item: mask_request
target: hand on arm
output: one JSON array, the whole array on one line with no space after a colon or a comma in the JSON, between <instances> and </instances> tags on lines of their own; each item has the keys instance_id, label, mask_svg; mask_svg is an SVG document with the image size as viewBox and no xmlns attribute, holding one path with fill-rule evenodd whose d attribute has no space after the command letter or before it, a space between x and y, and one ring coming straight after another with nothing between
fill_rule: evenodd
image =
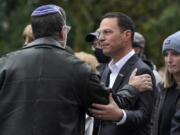
<instances>
[{"instance_id":1,"label":"hand on arm","mask_svg":"<svg viewBox=\"0 0 180 135\"><path fill-rule=\"evenodd\" d=\"M152 89L152 80L150 75L148 74L136 75L137 69L137 68L132 71L134 72L132 72L130 77L129 80L128 84L135 87L136 88L141 92Z\"/></svg>"},{"instance_id":2,"label":"hand on arm","mask_svg":"<svg viewBox=\"0 0 180 135\"><path fill-rule=\"evenodd\" d=\"M109 94L109 104L107 105L97 104L93 103L92 106L94 108L90 108L89 110L92 115L93 116L99 119L104 120L113 120L117 121L121 119L123 117L123 113L122 109L120 109L113 99L112 96L112 94Z\"/></svg>"}]
</instances>

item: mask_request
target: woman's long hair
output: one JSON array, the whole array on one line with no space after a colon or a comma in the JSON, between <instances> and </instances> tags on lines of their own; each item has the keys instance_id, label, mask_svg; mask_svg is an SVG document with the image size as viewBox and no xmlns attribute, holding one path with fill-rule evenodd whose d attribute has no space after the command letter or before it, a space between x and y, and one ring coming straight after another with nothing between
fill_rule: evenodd
<instances>
[{"instance_id":1,"label":"woman's long hair","mask_svg":"<svg viewBox=\"0 0 180 135\"><path fill-rule=\"evenodd\" d=\"M173 76L173 74L171 74L168 70L166 66L165 71L163 81L164 88L168 88L176 84L176 82Z\"/></svg>"}]
</instances>

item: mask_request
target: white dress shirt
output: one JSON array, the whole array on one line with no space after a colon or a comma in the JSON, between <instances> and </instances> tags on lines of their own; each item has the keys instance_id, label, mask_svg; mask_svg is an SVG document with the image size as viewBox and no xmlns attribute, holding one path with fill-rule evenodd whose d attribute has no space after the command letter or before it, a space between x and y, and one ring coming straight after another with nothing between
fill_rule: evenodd
<instances>
[{"instance_id":1,"label":"white dress shirt","mask_svg":"<svg viewBox=\"0 0 180 135\"><path fill-rule=\"evenodd\" d=\"M111 71L109 85L109 86L107 87L112 88L119 73L119 72L121 69L125 64L135 53L135 51L133 50L131 51L126 55L118 61L115 63L113 63L113 61L110 62L108 66ZM127 116L124 110L122 110L124 115L123 116L123 117L120 121L116 123L118 125L123 124L126 120Z\"/></svg>"}]
</instances>

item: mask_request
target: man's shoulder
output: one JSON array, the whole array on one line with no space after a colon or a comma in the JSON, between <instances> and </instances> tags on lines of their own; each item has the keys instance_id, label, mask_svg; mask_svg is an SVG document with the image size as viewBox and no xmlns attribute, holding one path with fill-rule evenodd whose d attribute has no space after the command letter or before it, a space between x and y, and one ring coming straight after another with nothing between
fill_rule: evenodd
<instances>
[{"instance_id":1,"label":"man's shoulder","mask_svg":"<svg viewBox=\"0 0 180 135\"><path fill-rule=\"evenodd\" d=\"M69 54L66 53L66 62L70 64L68 65L71 65L75 72L80 73L90 73L91 71L91 67L85 62L81 60L73 55Z\"/></svg>"},{"instance_id":2,"label":"man's shoulder","mask_svg":"<svg viewBox=\"0 0 180 135\"><path fill-rule=\"evenodd\" d=\"M151 70L151 68L140 58L135 54L127 61L127 65L126 63L125 66L128 65L129 66L130 64L133 68L144 69Z\"/></svg>"},{"instance_id":3,"label":"man's shoulder","mask_svg":"<svg viewBox=\"0 0 180 135\"><path fill-rule=\"evenodd\" d=\"M139 69L145 69L151 71L152 71L151 67L147 65L144 61L139 58L137 62L136 61L135 66Z\"/></svg>"},{"instance_id":4,"label":"man's shoulder","mask_svg":"<svg viewBox=\"0 0 180 135\"><path fill-rule=\"evenodd\" d=\"M147 73L145 74L149 74L154 78L153 71L149 66L140 59L138 59L138 60L133 66L134 70L136 67L138 69L137 74L138 75L143 74ZM154 80L155 79L153 79L153 80Z\"/></svg>"},{"instance_id":5,"label":"man's shoulder","mask_svg":"<svg viewBox=\"0 0 180 135\"><path fill-rule=\"evenodd\" d=\"M1 58L2 59L6 58L13 57L23 51L20 49L18 50L12 51L2 55Z\"/></svg>"}]
</instances>

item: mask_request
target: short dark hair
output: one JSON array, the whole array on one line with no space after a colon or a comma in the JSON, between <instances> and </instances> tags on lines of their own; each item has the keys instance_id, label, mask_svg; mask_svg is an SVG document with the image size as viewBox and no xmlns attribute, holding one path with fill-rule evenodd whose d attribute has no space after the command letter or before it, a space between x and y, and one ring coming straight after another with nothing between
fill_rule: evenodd
<instances>
[{"instance_id":1,"label":"short dark hair","mask_svg":"<svg viewBox=\"0 0 180 135\"><path fill-rule=\"evenodd\" d=\"M106 13L106 14L102 16L101 20L105 19L106 18L117 18L119 29L120 27L120 31L131 30L132 32L132 42L133 40L135 28L135 25L133 21L130 17L123 13L119 12L110 12Z\"/></svg>"},{"instance_id":2,"label":"short dark hair","mask_svg":"<svg viewBox=\"0 0 180 135\"><path fill-rule=\"evenodd\" d=\"M55 14L51 14L40 16L32 16L31 18L31 22L34 35L35 38L38 38L48 36L55 36L59 35L59 31L61 30L63 25L65 24L64 20L60 14L58 13L53 13Z\"/></svg>"}]
</instances>

